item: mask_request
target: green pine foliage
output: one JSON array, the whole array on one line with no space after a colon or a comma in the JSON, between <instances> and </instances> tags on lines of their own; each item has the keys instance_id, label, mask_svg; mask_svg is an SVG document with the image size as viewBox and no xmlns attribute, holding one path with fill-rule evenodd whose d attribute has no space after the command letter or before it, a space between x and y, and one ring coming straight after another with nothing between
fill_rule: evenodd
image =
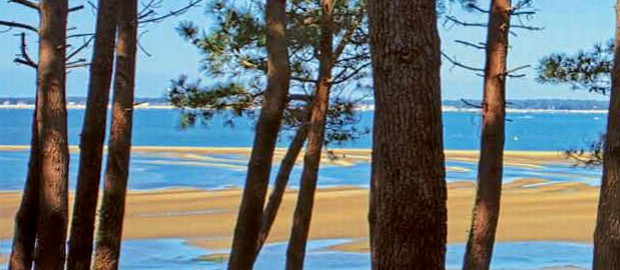
<instances>
[{"instance_id":1,"label":"green pine foliage","mask_svg":"<svg viewBox=\"0 0 620 270\"><path fill-rule=\"evenodd\" d=\"M604 44L597 44L587 51L582 50L572 55L561 53L554 53L541 59L538 68L538 76L537 80L542 83L561 84L568 84L574 89L581 89L600 94L607 95L611 89L611 80L610 75L613 67L614 49L613 41L610 41ZM564 150L563 153L566 158L574 162L574 166L594 167L603 165L603 154L605 141L605 137L603 134L599 140L589 143L585 149L579 148Z\"/></svg>"},{"instance_id":2,"label":"green pine foliage","mask_svg":"<svg viewBox=\"0 0 620 270\"><path fill-rule=\"evenodd\" d=\"M190 80L185 75L172 81L168 94L169 101L176 107L183 111L183 126L187 127L195 124L199 121L208 121L214 114L222 114L228 116L231 123L235 117L254 117L261 103L266 83L267 64L265 23L263 18L265 3L257 1L244 1L242 5L232 1L214 0L208 4L206 15L212 22L210 28L202 28L193 22L182 22L178 28L179 34L198 49L203 57L200 61L204 80ZM340 142L354 139L364 133L368 133L368 129L359 129L354 126L360 120L353 108L370 93L370 55L365 14L365 0L338 1L334 13L335 27L333 82L332 98L326 137L328 142ZM311 103L318 73L320 21L321 9L317 1L309 0L292 0L287 7L289 48L291 73L291 93L285 115L283 130L294 129L304 122L307 110Z\"/></svg>"}]
</instances>

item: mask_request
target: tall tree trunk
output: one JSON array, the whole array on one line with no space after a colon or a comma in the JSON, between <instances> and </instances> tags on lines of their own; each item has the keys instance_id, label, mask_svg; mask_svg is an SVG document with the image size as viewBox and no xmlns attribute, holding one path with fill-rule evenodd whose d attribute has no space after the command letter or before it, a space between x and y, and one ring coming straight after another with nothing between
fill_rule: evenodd
<instances>
[{"instance_id":1,"label":"tall tree trunk","mask_svg":"<svg viewBox=\"0 0 620 270\"><path fill-rule=\"evenodd\" d=\"M309 128L307 122L310 119L303 119L304 123L300 126L291 142L287 151L281 163L275 182L274 188L270 196L266 207L265 208L258 241L257 252L257 257L268 238L271 229L273 225L279 209L294 166L307 138Z\"/></svg>"},{"instance_id":2,"label":"tall tree trunk","mask_svg":"<svg viewBox=\"0 0 620 270\"><path fill-rule=\"evenodd\" d=\"M372 263L373 269L391 270L410 269L428 270L445 269L446 234L447 224L445 167L443 150L440 81L440 40L438 36L435 0L369 0L368 4L372 61L376 103L373 140L371 192L369 217Z\"/></svg>"},{"instance_id":3,"label":"tall tree trunk","mask_svg":"<svg viewBox=\"0 0 620 270\"><path fill-rule=\"evenodd\" d=\"M488 270L490 266L498 221L500 212L500 202L502 185L503 157L505 137L505 109L506 67L511 4L511 0L492 0L490 9L487 38L483 106L483 121L480 156L478 166L478 177L477 190L470 231L465 254L463 270Z\"/></svg>"},{"instance_id":4,"label":"tall tree trunk","mask_svg":"<svg viewBox=\"0 0 620 270\"><path fill-rule=\"evenodd\" d=\"M16 215L15 219L13 243L9 266L9 270L31 270L33 264L37 231L37 227L40 181L39 153L38 149L39 145L38 126L40 119L39 109L35 107L32 124L32 133L30 154L30 158L28 166L28 172L20 206ZM39 104L37 92L35 104Z\"/></svg>"},{"instance_id":5,"label":"tall tree trunk","mask_svg":"<svg viewBox=\"0 0 620 270\"><path fill-rule=\"evenodd\" d=\"M131 149L133 108L135 83L137 40L137 0L127 0L119 2L118 9L118 38L116 50L116 60L113 105L111 136L108 148L108 156L103 197L100 212L98 234L96 246L94 270L118 270L125 208Z\"/></svg>"},{"instance_id":6,"label":"tall tree trunk","mask_svg":"<svg viewBox=\"0 0 620 270\"><path fill-rule=\"evenodd\" d=\"M599 201L597 221L594 237L594 253L593 270L607 270L620 269L620 231L618 227L620 223L620 108L620 1L616 4L617 11L617 24L615 41L614 64L611 76L612 86L608 118L606 141L604 155L604 161L601 191Z\"/></svg>"},{"instance_id":7,"label":"tall tree trunk","mask_svg":"<svg viewBox=\"0 0 620 270\"><path fill-rule=\"evenodd\" d=\"M256 129L256 133L247 173L246 182L235 229L230 260L228 266L229 270L241 270L252 269L257 251L258 239L262 220L264 203L267 191L274 150L290 85L290 73L288 53L288 44L286 34L286 0L267 0L266 15L267 50L268 54L268 83Z\"/></svg>"},{"instance_id":8,"label":"tall tree trunk","mask_svg":"<svg viewBox=\"0 0 620 270\"><path fill-rule=\"evenodd\" d=\"M333 62L333 12L335 0L321 0L322 13L321 24L321 33L319 49L320 54L319 59L319 76L317 84L310 123L310 131L308 137L308 146L305 153L303 170L300 182L300 188L296 206L290 240L287 251L287 257L286 270L302 270L304 265L305 252L312 215L316 187L317 183L322 151L324 142L326 120L329 104L329 99L332 80L331 74Z\"/></svg>"},{"instance_id":9,"label":"tall tree trunk","mask_svg":"<svg viewBox=\"0 0 620 270\"><path fill-rule=\"evenodd\" d=\"M90 270L92 256L94 227L101 173L103 149L106 127L107 109L112 73L114 56L116 25L116 11L117 5L116 0L99 0L95 41L91 65L88 98L80 144L81 153L75 202L70 236L67 270Z\"/></svg>"},{"instance_id":10,"label":"tall tree trunk","mask_svg":"<svg viewBox=\"0 0 620 270\"><path fill-rule=\"evenodd\" d=\"M41 123L38 128L39 142L39 151L41 171L40 177L39 202L38 240L36 251L35 269L46 270L64 269L66 245L66 236L68 213L68 173L69 157L67 135L67 117L65 93L65 87L66 73L65 69L66 47L66 29L68 9L68 0L40 0L40 11L38 83L38 94L37 107L41 109Z\"/></svg>"}]
</instances>

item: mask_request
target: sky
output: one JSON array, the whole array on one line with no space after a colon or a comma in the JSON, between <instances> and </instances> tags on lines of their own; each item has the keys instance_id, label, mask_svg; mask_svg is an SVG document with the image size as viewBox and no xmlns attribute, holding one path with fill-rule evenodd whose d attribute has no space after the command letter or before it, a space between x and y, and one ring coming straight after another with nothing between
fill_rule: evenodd
<instances>
[{"instance_id":1,"label":"sky","mask_svg":"<svg viewBox=\"0 0 620 270\"><path fill-rule=\"evenodd\" d=\"M615 0L534 0L533 5L539 11L535 16L524 23L545 28L540 31L515 30L516 36L510 36L509 68L527 65L536 66L540 58L554 52L570 53L582 49L587 49L596 43L605 42L613 37L615 26ZM198 51L179 36L175 29L181 21L190 20L203 27L208 28L209 21L205 15L205 5L192 9L181 17L167 19L161 23L144 26L140 29L142 33L140 43L148 53L140 52L137 65L136 97L164 97L170 81L185 73L191 78L201 78L199 68L201 56ZM19 51L19 38L15 35L17 31L3 32L7 28L0 27L0 97L34 97L35 73L33 69L13 63L15 56ZM527 77L509 79L507 87L507 99L512 100L542 98L573 99L605 99L606 97L580 90L574 90L566 85L542 85L535 81L535 68L530 68L523 71ZM443 52L470 66L483 67L484 61L484 51L457 44L454 40L464 40L476 43L485 41L486 29L481 27L463 27L446 23L440 18L439 25ZM455 67L444 59L442 69L442 96L443 100L466 99L480 99L482 95L482 78L472 72ZM37 14L33 11L18 5L0 1L0 20L27 22L33 25L37 25ZM67 96L86 96L88 76L88 69L71 69L67 79ZM94 12L89 8L70 14L69 26L76 29L70 33L85 33L94 32ZM448 8L447 13L469 22L486 22L488 18L484 14L466 12L454 6ZM166 0L165 6L161 8L162 13L186 4L188 0ZM36 56L36 41L33 35L29 33L29 50L31 55ZM478 0L482 7L488 6L490 1L486 0ZM70 0L71 5L79 5L82 1ZM90 51L82 57L90 59Z\"/></svg>"}]
</instances>

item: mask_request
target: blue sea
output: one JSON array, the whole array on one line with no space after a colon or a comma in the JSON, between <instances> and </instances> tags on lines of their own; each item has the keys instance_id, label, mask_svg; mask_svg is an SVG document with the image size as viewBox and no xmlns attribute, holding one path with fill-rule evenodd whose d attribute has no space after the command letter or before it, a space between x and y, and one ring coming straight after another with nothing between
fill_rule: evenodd
<instances>
[{"instance_id":1,"label":"blue sea","mask_svg":"<svg viewBox=\"0 0 620 270\"><path fill-rule=\"evenodd\" d=\"M192 128L181 128L179 112L175 110L157 109L140 109L135 111L133 144L137 146L184 146L207 147L251 147L253 137L254 119L241 118L234 121L232 126L228 124L229 116L217 116L207 123L200 123ZM603 133L606 122L606 115L601 113L579 113L551 112L523 113L508 113L506 150L523 150L556 151L574 147L579 147L597 138ZM481 117L479 113L471 112L445 112L443 116L445 149L454 150L478 150L480 138ZM0 145L29 145L32 110L22 109L0 109ZM84 113L81 109L69 110L69 138L72 145L78 145ZM352 142L341 145L334 145L331 147L356 148L371 148L371 135L366 135ZM359 123L355 126L360 130L372 127L373 111L364 111L359 113ZM277 145L285 148L289 136L283 136Z\"/></svg>"},{"instance_id":2,"label":"blue sea","mask_svg":"<svg viewBox=\"0 0 620 270\"><path fill-rule=\"evenodd\" d=\"M197 157L166 152L143 152L137 151L132 154L131 165L130 190L150 190L177 187L212 189L239 187L243 185L247 155L223 154ZM181 128L179 111L164 109L140 109L135 111L133 146L238 147L249 148L253 139L254 119L236 119L231 126L227 116L216 116L208 123L202 123L190 128ZM506 150L523 151L546 151L559 152L571 148L580 148L599 138L604 131L606 115L601 113L525 112L508 113ZM225 263L197 260L202 255L227 251L198 249L187 245L185 239L146 239L125 241L123 246L122 269L132 270L145 269L203 269L208 270L225 269ZM569 266L587 268L591 261L591 245L557 242L514 242L497 244L492 269L519 270ZM524 167L507 165L504 172L505 183L522 178L542 178L554 181L583 182L592 185L599 185L600 171L596 169L574 168L567 162L549 164L539 167ZM449 150L477 150L479 145L481 118L478 112L444 112L444 147ZM325 241L311 241L308 251L307 269L369 269L369 254L360 254L326 251L325 247L348 241L344 238ZM30 141L30 128L32 117L32 109L0 109L0 145L28 145ZM326 165L321 168L319 183L320 188L345 185L368 187L370 164L362 162L347 166ZM22 190L28 158L28 151L0 151L0 191ZM257 264L257 269L282 269L285 248L285 244L274 244L266 247ZM476 164L472 162L448 160L447 166L462 168L455 171L448 171L448 181L475 181ZM72 108L69 112L69 139L71 145L78 145L84 111ZM464 246L458 244L448 246L447 269L460 269ZM367 149L371 147L371 135L367 134L354 141L329 147ZM372 128L372 111L359 112L359 122L356 127L360 130ZM71 185L75 183L79 155L73 153L71 157ZM297 187L301 168L296 166L291 179L291 187ZM287 147L291 134L283 134L278 141L278 147ZM0 240L0 253L6 253L10 247L10 240ZM278 170L275 163L273 170Z\"/></svg>"},{"instance_id":3,"label":"blue sea","mask_svg":"<svg viewBox=\"0 0 620 270\"><path fill-rule=\"evenodd\" d=\"M132 154L130 188L143 190L176 187L190 187L212 189L239 187L243 185L247 156L222 155L209 157L227 161L222 163L207 163L197 164L196 158L166 153L147 153L136 151ZM133 146L239 147L250 148L253 139L254 119L236 119L233 126L229 125L227 116L216 116L208 123L200 124L190 128L180 128L180 112L175 110L157 109L141 109L135 111ZM592 113L513 113L508 115L506 149L524 151L556 151L584 147L590 142L598 139L604 131L607 115ZM478 150L480 138L480 114L472 112L445 112L444 117L444 134L445 148L449 150ZM505 171L505 182L523 178L541 178L556 181L577 181L596 186L600 180L599 171L590 169L574 168L567 164L548 164L544 169L516 167L507 165ZM21 109L0 109L0 118L4 121L0 126L0 145L28 145L30 140L30 128L33 110ZM321 187L346 185L367 186L370 169L367 162L350 166L322 166L319 183ZM0 190L21 190L26 173L28 156L28 151L0 151L0 170L6 172L0 182ZM460 171L448 171L448 181L475 180L476 163L448 160L447 166L464 168ZM70 145L78 145L84 110L74 109L69 111ZM371 134L366 134L354 141L329 146L333 148L358 148L367 149L371 147ZM359 112L358 130L370 129L372 125L372 111ZM79 154L73 153L71 157L71 181L75 184ZM287 147L291 134L282 134L277 146ZM293 173L291 185L296 186L301 167L296 167Z\"/></svg>"}]
</instances>

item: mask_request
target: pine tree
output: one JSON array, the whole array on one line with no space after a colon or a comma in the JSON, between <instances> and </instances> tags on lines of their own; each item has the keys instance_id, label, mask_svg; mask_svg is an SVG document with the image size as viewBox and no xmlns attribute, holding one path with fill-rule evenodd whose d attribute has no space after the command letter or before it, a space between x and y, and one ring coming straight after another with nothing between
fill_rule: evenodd
<instances>
[{"instance_id":1,"label":"pine tree","mask_svg":"<svg viewBox=\"0 0 620 270\"><path fill-rule=\"evenodd\" d=\"M436 0L397 1L393 0L370 0L368 6L370 22L370 39L375 91L375 121L373 135L372 172L369 218L372 262L372 269L423 269L428 270L445 268L447 217L446 201L447 197L443 148L440 83L440 41L437 27Z\"/></svg>"}]
</instances>

